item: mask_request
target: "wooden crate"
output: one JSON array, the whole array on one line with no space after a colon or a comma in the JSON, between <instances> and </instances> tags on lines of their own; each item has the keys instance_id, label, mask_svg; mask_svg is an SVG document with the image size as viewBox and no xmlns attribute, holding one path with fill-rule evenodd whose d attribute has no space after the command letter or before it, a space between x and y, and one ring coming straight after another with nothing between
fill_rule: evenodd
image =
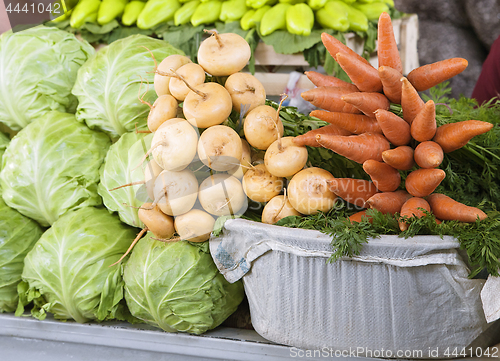
<instances>
[{"instance_id":1,"label":"wooden crate","mask_svg":"<svg viewBox=\"0 0 500 361\"><path fill-rule=\"evenodd\" d=\"M284 92L290 77L289 73L297 69L322 71L322 69L317 69L311 68L304 58L302 53L287 55L276 53L272 47L262 42L258 44L255 51L256 77L263 83L268 96L277 96ZM403 65L403 74L406 75L413 69L419 66L417 49L418 31L418 17L415 13L403 18L394 20L392 23L394 28L394 33ZM345 33L346 44L352 49L360 55L363 51L364 40L353 33ZM304 74L299 79L297 85L300 89L306 90L315 87ZM378 67L378 61L376 51L370 58L370 62L374 67Z\"/></svg>"}]
</instances>

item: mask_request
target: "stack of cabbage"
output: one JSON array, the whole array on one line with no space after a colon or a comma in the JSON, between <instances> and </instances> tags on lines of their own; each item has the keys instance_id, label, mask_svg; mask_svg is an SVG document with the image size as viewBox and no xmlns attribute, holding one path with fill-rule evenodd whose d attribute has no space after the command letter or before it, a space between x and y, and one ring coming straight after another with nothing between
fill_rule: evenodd
<instances>
[{"instance_id":1,"label":"stack of cabbage","mask_svg":"<svg viewBox=\"0 0 500 361\"><path fill-rule=\"evenodd\" d=\"M144 153L140 144L148 137L131 131L145 126L149 109L137 97L141 82L152 82L153 74L147 73L154 65L150 53L160 60L179 51L162 41L139 35L122 39L96 53L89 44L62 30L40 26L17 33L7 32L0 37L0 123L12 137L0 136L0 153L5 150L0 177L3 199L0 204L0 312L22 313L28 304L34 317L43 319L49 312L59 319L72 319L78 322L113 319L137 321L129 312L124 299L125 289L130 298L154 297L162 299L161 315L155 310L147 310L136 316L145 321L158 320L155 325L169 331L203 332L218 325L237 308L243 297L242 285L229 285L216 269L206 246L194 246L184 241L169 245L146 242L134 252L133 262L125 261L110 268L128 249L140 226L132 211L129 217L116 215L116 204L130 212L136 199L141 197L134 187L115 194L100 184L101 177L116 185L127 184L134 174L132 170ZM152 280L140 288L126 285L122 276L124 267L129 267L138 279ZM158 257L159 251L165 259L176 259L150 265L147 260ZM154 101L155 92L147 90L144 99ZM170 286L158 281L162 276Z\"/></svg>"}]
</instances>

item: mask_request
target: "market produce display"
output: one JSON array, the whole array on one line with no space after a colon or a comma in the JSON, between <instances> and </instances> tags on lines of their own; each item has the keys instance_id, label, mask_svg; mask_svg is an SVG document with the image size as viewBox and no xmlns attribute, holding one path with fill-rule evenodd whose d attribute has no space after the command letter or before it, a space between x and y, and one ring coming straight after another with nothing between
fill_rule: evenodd
<instances>
[{"instance_id":1,"label":"market produce display","mask_svg":"<svg viewBox=\"0 0 500 361\"><path fill-rule=\"evenodd\" d=\"M155 79L153 59L162 60L169 55L189 60L179 50L160 40L140 35L134 35L110 45L70 71L73 76L69 90L73 92L75 105L62 111L45 111L20 130L8 129L12 139L2 134L0 150L5 153L2 164L2 207L0 254L0 312L15 312L19 316L28 310L35 318L44 319L50 313L57 319L85 322L115 319L132 322L149 322L168 331L200 333L217 326L236 310L244 295L241 282L230 285L217 270L205 243L195 246L185 241L202 242L206 240L215 221L212 217L205 223L203 234L193 237L193 219L199 224L204 217L194 212L180 215L176 221L177 243L166 244L147 237L145 252L154 252L163 247L163 257L173 266L157 268L154 278L163 277L165 283L172 282L168 295L175 295L173 301L162 294L151 307L150 317L135 308L134 300L141 300L143 287L151 289L151 295L160 295L153 281L134 286L136 280L147 280L154 269L144 253L136 257L135 269L127 271L127 294L130 307L140 318L133 317L124 298L124 257L139 229L146 226L162 238L171 237L175 232L173 220L170 233L155 228L154 217L162 213L159 209L152 217L147 202L155 198L153 190L146 188L144 178L152 179L159 175L159 167L151 160L148 168L140 166L151 145L153 135L143 133L148 126L159 127L165 115L161 110L165 96L173 98L177 110L178 102L170 95L165 94L154 103L159 109L155 115L144 110L156 97L156 92L147 85ZM4 71L6 85L16 80L17 73ZM87 42L68 34L69 39L93 50ZM156 307L174 310L156 318ZM36 33L27 32L26 39L37 40ZM199 137L193 127L185 121L194 133L196 142ZM6 34L0 42L10 41L10 34ZM49 32L66 33L54 28L48 28ZM249 56L245 56L239 63L246 64ZM192 312L193 305L199 310L196 316ZM46 56L59 57L55 51ZM139 178L140 183L127 186ZM189 284L193 292L185 293ZM229 106L231 111L231 99L228 92ZM11 63L1 63L8 68ZM176 94L174 85L170 88Z\"/></svg>"},{"instance_id":2,"label":"market produce display","mask_svg":"<svg viewBox=\"0 0 500 361\"><path fill-rule=\"evenodd\" d=\"M51 313L55 318L83 322L115 319L147 323L166 331L201 334L223 323L245 298L242 282L229 283L216 268L209 249L209 238L227 219L238 217L275 225L319 230L332 236L332 260L357 253L369 238L388 233L408 237L418 234L455 235L470 257L472 277L483 269L498 275L500 252L500 184L497 171L499 102L479 106L471 99L449 100L445 81L468 66L464 59L453 59L422 66L404 77L386 2L352 0L347 30L317 28L319 21L346 26L345 19L332 17L346 1L271 2L150 0L146 3L82 0L67 20L84 32L93 27L97 35L110 34L119 18L142 31L114 33L109 45L58 73L70 78L63 93L71 106L56 101L51 108L33 102L22 109L34 109L35 116L27 120L15 112L0 120L15 133L10 141L6 136L0 178L7 230L0 229L0 268L4 270L2 255L15 251L17 267L8 278L8 299L2 307L4 275L0 271L0 312L27 311L41 320ZM319 49L315 38L348 77L342 79L310 70L306 74L317 87L301 95L317 108L307 116L290 107L266 99L266 91L256 77L243 71L252 59L253 34L262 35L267 13L284 15L268 25L278 27L262 38L288 33ZM344 45L340 31L362 32L365 17L368 22L367 33L376 21L379 69ZM149 37L163 26L163 39L181 32L200 34L194 58L158 37ZM81 54L90 44L61 29L49 28L48 32L69 34L55 43L70 42L75 53ZM14 221L31 226L33 239L25 236L12 247L12 230L24 229ZM5 57L5 47L19 35L8 33L0 38L0 58ZM0 91L0 105L19 106L8 91ZM18 74L0 70L4 84L11 85ZM207 30L204 25L221 24L225 31ZM37 40L38 32L19 32L23 36ZM418 93L430 88L429 100ZM11 68L11 62L0 62L0 67ZM61 58L57 52L46 56ZM39 92L35 100L45 99Z\"/></svg>"}]
</instances>

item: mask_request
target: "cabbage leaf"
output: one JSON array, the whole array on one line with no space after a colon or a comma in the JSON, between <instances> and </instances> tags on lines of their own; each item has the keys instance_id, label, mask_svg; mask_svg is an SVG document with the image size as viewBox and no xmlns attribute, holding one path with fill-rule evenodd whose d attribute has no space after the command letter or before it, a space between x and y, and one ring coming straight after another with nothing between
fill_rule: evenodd
<instances>
[{"instance_id":1,"label":"cabbage leaf","mask_svg":"<svg viewBox=\"0 0 500 361\"><path fill-rule=\"evenodd\" d=\"M74 211L70 211L56 221L42 236L25 258L22 276L24 287L20 287L21 304L16 313L21 314L25 305L33 300L32 315L40 319L45 318L47 312L53 313L55 318L66 320L72 319L81 323L91 320L101 320L111 319L123 313L123 289L122 264L111 267L127 250L135 236L134 229L125 225L116 217L103 208L87 207Z\"/></svg>"},{"instance_id":2,"label":"cabbage leaf","mask_svg":"<svg viewBox=\"0 0 500 361\"><path fill-rule=\"evenodd\" d=\"M184 241L168 243L153 240L150 232L135 245L124 271L125 297L129 309L133 316L149 324L169 332L186 332L196 334L201 334L219 325L230 315L235 311L243 299L244 291L241 281L230 284L219 272L213 261L208 249L208 242L198 243L191 243Z\"/></svg>"},{"instance_id":3,"label":"cabbage leaf","mask_svg":"<svg viewBox=\"0 0 500 361\"><path fill-rule=\"evenodd\" d=\"M7 147L10 142L10 138L5 134L0 132L0 172L1 170L1 161L3 157L3 153L4 154Z\"/></svg>"},{"instance_id":4,"label":"cabbage leaf","mask_svg":"<svg viewBox=\"0 0 500 361\"><path fill-rule=\"evenodd\" d=\"M72 92L79 100L76 116L79 121L84 122L92 129L98 129L108 134L112 139L116 139L123 134L134 129L136 125L140 127L145 127L150 108L139 100L139 94L144 95L144 100L152 104L156 98L156 94L153 88L154 68L154 61L148 49L152 52L158 63L166 57L173 54L183 54L166 42L143 35L133 35L114 42L100 50L84 64L78 72L77 80ZM138 91L143 81L142 93ZM147 83L151 84L148 88Z\"/></svg>"},{"instance_id":5,"label":"cabbage leaf","mask_svg":"<svg viewBox=\"0 0 500 361\"><path fill-rule=\"evenodd\" d=\"M3 191L2 195L5 202L20 213L37 221L43 226L49 226L68 210L88 206L99 205L103 202L97 192L97 184L99 180L99 170L110 144L109 138L103 133L93 131L77 121L73 114L50 112L20 131L11 141L4 154L0 176L0 184Z\"/></svg>"},{"instance_id":6,"label":"cabbage leaf","mask_svg":"<svg viewBox=\"0 0 500 361\"><path fill-rule=\"evenodd\" d=\"M18 301L17 285L21 280L21 276L23 269L24 259L27 254L42 235L42 230L38 223L20 214L20 213L9 207L0 199L0 312L11 312L15 311Z\"/></svg>"},{"instance_id":7,"label":"cabbage leaf","mask_svg":"<svg viewBox=\"0 0 500 361\"><path fill-rule=\"evenodd\" d=\"M39 117L52 110L72 112L76 111L76 98L70 93L75 82L78 70L87 59L95 52L93 47L85 40L78 40L74 35L67 32L53 27L39 26L18 32L8 31L0 36L0 121L13 130L20 130Z\"/></svg>"},{"instance_id":8,"label":"cabbage leaf","mask_svg":"<svg viewBox=\"0 0 500 361\"><path fill-rule=\"evenodd\" d=\"M138 216L138 209L148 198L144 184L138 184L114 190L111 189L132 183L144 181L144 167L146 163L141 168L139 165L143 157L150 148L153 135L151 134L145 135L141 133L129 132L120 137L118 141L111 146L106 156L105 161L100 170L100 182L98 186L98 192L103 199L104 204L111 212L117 212L121 220L125 223L131 226L142 228L144 227Z\"/></svg>"}]
</instances>

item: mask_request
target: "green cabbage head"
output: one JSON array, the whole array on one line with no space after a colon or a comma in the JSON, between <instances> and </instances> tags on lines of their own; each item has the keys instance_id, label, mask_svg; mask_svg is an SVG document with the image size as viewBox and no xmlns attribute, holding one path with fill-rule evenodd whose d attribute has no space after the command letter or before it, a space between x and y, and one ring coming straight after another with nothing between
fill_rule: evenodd
<instances>
[{"instance_id":1,"label":"green cabbage head","mask_svg":"<svg viewBox=\"0 0 500 361\"><path fill-rule=\"evenodd\" d=\"M119 140L110 147L100 171L100 182L98 186L98 192L103 199L104 204L110 211L117 212L121 220L125 223L131 226L142 228L144 227L138 216L138 207L142 206L148 199L144 184L138 184L114 190L113 189L127 184L144 181L144 168L148 162L146 161L140 166L141 160L150 148L153 135L133 132L129 132L121 136Z\"/></svg>"},{"instance_id":2,"label":"green cabbage head","mask_svg":"<svg viewBox=\"0 0 500 361\"><path fill-rule=\"evenodd\" d=\"M49 112L20 131L11 141L4 154L0 176L0 184L3 191L2 195L5 202L20 213L37 221L43 226L49 226L68 210L90 206L99 205L103 202L97 192L97 184L99 180L99 170L110 144L110 140L104 133L93 131L84 125L78 122L72 114L56 112Z\"/></svg>"},{"instance_id":3,"label":"green cabbage head","mask_svg":"<svg viewBox=\"0 0 500 361\"><path fill-rule=\"evenodd\" d=\"M152 104L157 97L153 87L154 71L154 61L148 49L152 52L158 63L166 57L173 54L182 54L182 52L163 40L154 39L144 35L133 35L113 42L96 53L79 70L76 82L72 92L78 98L77 119L86 123L91 129L98 129L107 133L111 138L116 139L121 135L134 129L136 125L143 128L146 124L149 111L149 106L140 102L139 97L145 93L144 100Z\"/></svg>"},{"instance_id":4,"label":"green cabbage head","mask_svg":"<svg viewBox=\"0 0 500 361\"><path fill-rule=\"evenodd\" d=\"M56 221L42 236L25 258L22 276L24 283L19 288L21 304L25 305L32 301L35 303L31 314L40 319L45 318L47 312L53 313L55 318L66 320L72 319L81 323L91 320L103 320L115 318L126 305L120 302L123 298L122 264L110 267L114 263L125 253L135 236L135 230L125 225L116 217L103 208L88 207L73 211L70 211ZM22 313L22 306L16 313Z\"/></svg>"},{"instance_id":5,"label":"green cabbage head","mask_svg":"<svg viewBox=\"0 0 500 361\"><path fill-rule=\"evenodd\" d=\"M23 270L24 258L38 240L42 234L42 230L38 223L20 214L20 213L9 207L0 199L0 312L14 312L18 302L17 286L21 280L21 275Z\"/></svg>"},{"instance_id":6,"label":"green cabbage head","mask_svg":"<svg viewBox=\"0 0 500 361\"><path fill-rule=\"evenodd\" d=\"M153 240L149 231L147 236L141 239L134 248L130 257L125 266L124 276L127 304L132 315L145 322L169 332L186 332L196 334L201 334L219 325L236 310L245 295L241 281L231 284L220 274L213 261L208 249L208 242L198 243L191 243L183 241L168 243Z\"/></svg>"},{"instance_id":7,"label":"green cabbage head","mask_svg":"<svg viewBox=\"0 0 500 361\"><path fill-rule=\"evenodd\" d=\"M42 25L18 32L8 31L0 36L0 121L13 130L20 130L49 111L54 110L65 112L76 112L76 99L71 93L79 69L86 60L95 52L93 47L84 40L79 40L71 33L52 27L46 27Z\"/></svg>"}]
</instances>

